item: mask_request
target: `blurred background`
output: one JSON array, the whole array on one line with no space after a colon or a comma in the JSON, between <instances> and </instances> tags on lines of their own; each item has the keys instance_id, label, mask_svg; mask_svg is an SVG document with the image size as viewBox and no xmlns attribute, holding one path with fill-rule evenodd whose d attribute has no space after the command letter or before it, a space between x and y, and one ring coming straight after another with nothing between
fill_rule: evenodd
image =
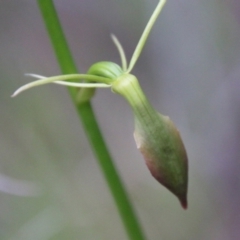
<instances>
[{"instance_id":1,"label":"blurred background","mask_svg":"<svg viewBox=\"0 0 240 240\"><path fill-rule=\"evenodd\" d=\"M239 150L240 134L240 46L240 2L236 0L168 0L133 71L153 105L162 113L170 116L180 131L189 156L189 209L184 211L175 197L151 177L142 157L136 148L133 136L134 125L131 111L125 100L106 89L99 89L93 100L94 108L102 130L148 239L153 240L234 240L240 239L240 154ZM30 90L13 99L9 97L16 88L32 80L24 73L34 73L47 76L60 74L36 1L28 0L17 1L11 0L1 0L0 17L0 192L0 240L80 240L122 240L127 238L115 206L67 92L64 87L49 85ZM129 59L146 24L158 1L154 0L111 0L57 0L55 4L80 73L85 73L90 65L98 61L107 60L120 63L118 53L110 38L111 33L116 34L124 47Z\"/></svg>"}]
</instances>

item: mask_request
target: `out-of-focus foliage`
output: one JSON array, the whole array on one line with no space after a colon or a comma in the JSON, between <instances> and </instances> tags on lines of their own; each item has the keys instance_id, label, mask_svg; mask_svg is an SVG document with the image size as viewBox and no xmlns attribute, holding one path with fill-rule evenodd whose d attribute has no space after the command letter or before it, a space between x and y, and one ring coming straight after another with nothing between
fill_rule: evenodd
<instances>
[{"instance_id":1,"label":"out-of-focus foliage","mask_svg":"<svg viewBox=\"0 0 240 240\"><path fill-rule=\"evenodd\" d=\"M209 1L174 0L168 1L152 33L144 51L134 71L147 95L155 107L165 115L169 115L179 128L188 152L190 169L189 207L188 211L183 211L174 197L151 177L141 156L136 149L133 137L133 116L125 101L107 89L98 90L93 102L96 113L119 170L127 187L148 238L152 240L164 239L169 240L201 239L222 240L239 239L240 209L240 170L239 153L240 131L239 93L240 85L240 16L237 10L238 1ZM29 91L14 99L9 97L17 87L29 81L24 73L32 72L48 76L58 74L59 70L52 51L36 2L29 0L20 1L2 0L0 11L0 174L0 239L9 240L22 240L109 239L122 240L126 237L116 210L106 186L65 89L57 86L46 86ZM157 1L115 1L93 0L83 1L71 0L67 1L61 0L55 2L80 72L85 72L92 63L103 60L119 61L118 54L109 37L110 32L116 34L125 48L129 58L144 27Z\"/></svg>"}]
</instances>

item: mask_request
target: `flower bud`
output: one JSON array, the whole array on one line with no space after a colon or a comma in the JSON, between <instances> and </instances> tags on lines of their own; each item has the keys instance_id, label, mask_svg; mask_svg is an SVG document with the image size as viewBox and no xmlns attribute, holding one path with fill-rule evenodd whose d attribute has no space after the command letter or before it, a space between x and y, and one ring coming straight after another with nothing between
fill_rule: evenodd
<instances>
[{"instance_id":1,"label":"flower bud","mask_svg":"<svg viewBox=\"0 0 240 240\"><path fill-rule=\"evenodd\" d=\"M157 112L151 105L144 94L140 86L136 77L130 74L125 74L118 78L112 85L112 90L117 93L121 94L128 102L132 108L135 119L135 129L134 136L138 149L140 150L151 173L154 178L178 197L183 208L187 209L187 196L188 174L188 163L186 151L179 133L171 120L166 116L164 116Z\"/></svg>"},{"instance_id":2,"label":"flower bud","mask_svg":"<svg viewBox=\"0 0 240 240\"><path fill-rule=\"evenodd\" d=\"M188 161L186 151L181 138L179 132L172 122L169 117L164 116L157 113L154 125L150 127L145 125L147 123L141 119L136 118L135 124L135 128L134 137L138 148L141 152L145 160L146 164L154 178L178 197L180 201L183 208L187 209L187 195L188 173Z\"/></svg>"}]
</instances>

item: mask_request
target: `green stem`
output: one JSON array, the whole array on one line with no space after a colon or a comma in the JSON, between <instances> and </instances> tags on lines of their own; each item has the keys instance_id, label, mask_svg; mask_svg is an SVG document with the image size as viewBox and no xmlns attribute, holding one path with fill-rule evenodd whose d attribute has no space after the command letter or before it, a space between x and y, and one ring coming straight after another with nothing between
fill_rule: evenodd
<instances>
[{"instance_id":1,"label":"green stem","mask_svg":"<svg viewBox=\"0 0 240 240\"><path fill-rule=\"evenodd\" d=\"M90 102L85 102L80 105L77 101L77 90L74 88L69 88L70 93L79 115L80 116L87 135L91 145L94 151L109 187L112 195L114 199L124 225L130 240L144 240L145 238L126 191L122 182L118 174L105 143L95 118ZM49 36L52 42L52 44L62 72L64 74L78 73L69 49L52 0L37 0L44 19Z\"/></svg>"}]
</instances>

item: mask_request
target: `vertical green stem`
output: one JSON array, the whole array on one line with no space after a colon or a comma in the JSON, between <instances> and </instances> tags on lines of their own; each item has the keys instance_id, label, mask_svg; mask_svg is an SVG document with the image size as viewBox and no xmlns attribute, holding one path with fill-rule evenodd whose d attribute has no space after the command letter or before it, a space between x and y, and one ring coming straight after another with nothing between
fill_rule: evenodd
<instances>
[{"instance_id":1,"label":"vertical green stem","mask_svg":"<svg viewBox=\"0 0 240 240\"><path fill-rule=\"evenodd\" d=\"M93 150L94 150L96 156L103 173L120 214L122 220L130 240L144 240L145 238L126 191L114 165L113 161L110 155L103 138L95 118L90 102L87 102L83 104L78 104L76 100L77 92L75 88L69 88L70 94L75 105L78 113L82 121L85 130ZM39 7L43 16L49 36L51 40L58 61L63 74L78 73L77 69L75 65L68 46L61 26L52 0L38 0Z\"/></svg>"}]
</instances>

